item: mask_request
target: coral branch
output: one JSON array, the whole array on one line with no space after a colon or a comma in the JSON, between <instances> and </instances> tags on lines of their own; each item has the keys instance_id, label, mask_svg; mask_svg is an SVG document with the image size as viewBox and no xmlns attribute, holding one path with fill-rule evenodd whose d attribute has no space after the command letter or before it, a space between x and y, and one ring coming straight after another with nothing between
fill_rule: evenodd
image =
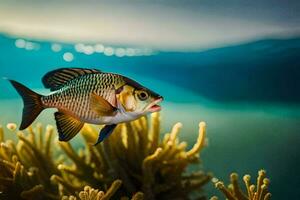
<instances>
[{"instance_id":1,"label":"coral branch","mask_svg":"<svg viewBox=\"0 0 300 200\"><path fill-rule=\"evenodd\" d=\"M204 122L200 122L199 125L199 133L198 138L196 143L191 150L186 153L187 158L188 157L191 157L195 155L204 147L206 134L206 123Z\"/></svg>"},{"instance_id":2,"label":"coral branch","mask_svg":"<svg viewBox=\"0 0 300 200\"><path fill-rule=\"evenodd\" d=\"M258 173L257 183L256 187L255 185L251 185L250 180L250 175L245 175L243 178L247 191L247 193L245 193L241 190L239 185L238 182L238 177L237 173L232 173L230 176L230 183L231 181L230 187L226 188L223 182L217 181L215 181L215 187L219 189L224 195L227 199L232 200L261 200L270 199L271 195L272 194L268 193L269 179L265 178L266 173L265 170L260 170ZM212 200L216 199L217 200L217 199L216 195L210 199ZM215 177L214 180L218 180Z\"/></svg>"}]
</instances>

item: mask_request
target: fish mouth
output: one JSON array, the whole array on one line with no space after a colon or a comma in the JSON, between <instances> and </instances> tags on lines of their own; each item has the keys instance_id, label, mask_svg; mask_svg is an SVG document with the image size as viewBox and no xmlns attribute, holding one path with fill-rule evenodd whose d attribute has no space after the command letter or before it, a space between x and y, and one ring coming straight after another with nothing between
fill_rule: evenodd
<instances>
[{"instance_id":1,"label":"fish mouth","mask_svg":"<svg viewBox=\"0 0 300 200\"><path fill-rule=\"evenodd\" d=\"M157 112L161 110L161 106L157 104L160 103L163 99L164 98L160 98L156 100L149 105L147 110L150 112Z\"/></svg>"}]
</instances>

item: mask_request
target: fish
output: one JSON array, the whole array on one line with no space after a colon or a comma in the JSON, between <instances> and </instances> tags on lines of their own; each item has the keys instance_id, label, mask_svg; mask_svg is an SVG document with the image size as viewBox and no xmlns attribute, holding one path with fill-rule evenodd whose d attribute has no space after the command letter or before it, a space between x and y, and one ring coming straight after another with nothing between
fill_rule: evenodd
<instances>
[{"instance_id":1,"label":"fish","mask_svg":"<svg viewBox=\"0 0 300 200\"><path fill-rule=\"evenodd\" d=\"M53 108L57 109L54 116L58 133L59 141L69 141L80 131L85 123L100 125L105 125L100 131L95 145L101 142L110 135L119 123L128 122L150 113L158 112L162 109L159 103L163 101L162 96L147 88L130 78L114 73L106 73L97 69L79 68L59 68L45 74L42 78L42 82L45 88L50 89L51 93L47 95L42 95L35 92L15 80L9 80L20 96L22 97L24 106L22 116L22 121L19 129L23 130L30 126L37 117L44 109Z\"/></svg>"}]
</instances>

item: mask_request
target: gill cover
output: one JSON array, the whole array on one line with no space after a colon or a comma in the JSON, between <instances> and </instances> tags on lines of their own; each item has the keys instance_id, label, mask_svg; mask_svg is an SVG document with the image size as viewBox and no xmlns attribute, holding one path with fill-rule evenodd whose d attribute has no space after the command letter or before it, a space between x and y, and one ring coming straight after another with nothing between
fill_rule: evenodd
<instances>
[{"instance_id":1,"label":"gill cover","mask_svg":"<svg viewBox=\"0 0 300 200\"><path fill-rule=\"evenodd\" d=\"M128 85L124 85L120 93L118 95L117 93L117 98L118 98L121 104L125 110L125 111L130 112L134 111L136 108L136 101L133 94L134 92L134 88Z\"/></svg>"}]
</instances>

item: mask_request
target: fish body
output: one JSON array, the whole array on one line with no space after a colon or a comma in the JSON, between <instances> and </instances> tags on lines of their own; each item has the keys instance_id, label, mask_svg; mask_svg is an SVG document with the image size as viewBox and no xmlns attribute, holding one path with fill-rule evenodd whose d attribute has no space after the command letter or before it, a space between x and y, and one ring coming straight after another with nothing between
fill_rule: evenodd
<instances>
[{"instance_id":1,"label":"fish body","mask_svg":"<svg viewBox=\"0 0 300 200\"><path fill-rule=\"evenodd\" d=\"M57 108L58 112L55 113L56 124L59 134L59 139L63 141L67 141L74 137L80 130L84 123L99 124L107 125L100 133L97 143L102 141L111 133L118 123L127 122L135 119L148 113L153 112L160 111L160 107L158 103L163 100L161 96L136 82L128 78L118 74L106 73L94 69L74 68L63 68L47 73L42 80L44 86L53 92L48 95L42 96L32 91L16 81L11 80L12 84L23 98L24 103L23 116L20 130L27 128L39 114L43 109L50 108Z\"/></svg>"},{"instance_id":2,"label":"fish body","mask_svg":"<svg viewBox=\"0 0 300 200\"><path fill-rule=\"evenodd\" d=\"M96 124L101 124L120 123L121 121L118 122L117 120L122 115L121 108L116 112L117 116L104 116L94 110L90 104L91 100L91 94L98 95L102 97L112 105L116 105L116 88L120 87L120 86L125 84L125 81L118 75L106 73L102 73L100 74L88 74L84 76L74 79L65 84L62 88L47 96L43 96L41 99L44 106L50 108L56 108L61 111L67 113L76 118L84 122Z\"/></svg>"}]
</instances>

